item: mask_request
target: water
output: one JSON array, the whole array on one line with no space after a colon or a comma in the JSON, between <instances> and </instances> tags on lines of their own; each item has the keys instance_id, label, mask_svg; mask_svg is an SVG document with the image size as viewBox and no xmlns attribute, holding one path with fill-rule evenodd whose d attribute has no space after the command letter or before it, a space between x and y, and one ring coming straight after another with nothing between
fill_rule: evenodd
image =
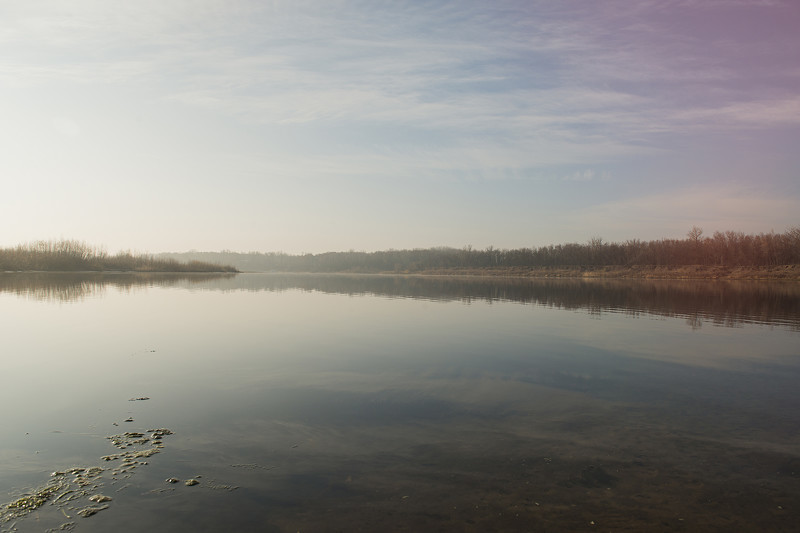
<instances>
[{"instance_id":1,"label":"water","mask_svg":"<svg viewBox=\"0 0 800 533\"><path fill-rule=\"evenodd\" d=\"M97 465L105 470L72 502L49 502L24 517L0 521L0 531L42 531L72 523L76 531L715 531L792 531L800 518L800 288L795 284L700 282L601 282L247 274L235 276L53 275L0 274L3 382L0 392L0 502L11 502L49 483L51 472ZM168 427L163 449L127 473L112 473L122 460L104 461L100 457L120 452L106 436ZM87 519L75 514L95 492L113 496L108 508ZM201 482L194 487L182 483L191 477Z\"/></svg>"}]
</instances>

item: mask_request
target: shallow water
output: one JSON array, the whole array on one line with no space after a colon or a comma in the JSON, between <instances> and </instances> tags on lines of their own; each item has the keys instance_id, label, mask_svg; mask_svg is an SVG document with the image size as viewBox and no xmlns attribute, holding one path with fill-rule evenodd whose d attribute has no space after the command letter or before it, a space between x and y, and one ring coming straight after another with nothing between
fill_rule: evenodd
<instances>
[{"instance_id":1,"label":"shallow water","mask_svg":"<svg viewBox=\"0 0 800 533\"><path fill-rule=\"evenodd\" d=\"M0 390L0 503L7 503L47 484L53 471L98 465L104 469L84 496L67 506L48 503L21 518L0 521L0 531L42 531L71 523L76 531L600 531L787 531L798 524L800 479L800 288L795 284L700 282L601 282L247 274L229 276L34 275L0 274L3 386ZM100 458L118 452L107 436L169 427L161 451L126 473L112 473L120 464ZM74 513L88 504L88 492L113 496L107 508L86 519Z\"/></svg>"}]
</instances>

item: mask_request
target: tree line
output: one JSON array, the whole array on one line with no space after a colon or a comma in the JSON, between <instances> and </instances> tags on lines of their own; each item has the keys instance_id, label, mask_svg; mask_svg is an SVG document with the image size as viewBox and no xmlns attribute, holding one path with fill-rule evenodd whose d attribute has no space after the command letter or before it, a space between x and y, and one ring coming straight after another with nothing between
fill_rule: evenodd
<instances>
[{"instance_id":1,"label":"tree line","mask_svg":"<svg viewBox=\"0 0 800 533\"><path fill-rule=\"evenodd\" d=\"M800 226L779 234L772 232L755 235L732 231L716 232L710 237L704 237L702 229L693 226L684 239L665 239L649 241L631 240L619 243L606 242L598 236L583 244L575 243L551 245L534 248L500 249L492 247L477 250L471 246L460 248L444 247L366 252L355 251L292 255L278 252L195 252L160 254L163 258L199 260L234 265L242 271L323 272L418 272L427 270L513 268L565 268L612 266L683 266L694 265L740 267L763 267L800 264Z\"/></svg>"},{"instance_id":2,"label":"tree line","mask_svg":"<svg viewBox=\"0 0 800 533\"><path fill-rule=\"evenodd\" d=\"M235 267L216 264L199 260L184 262L168 258L158 258L148 254L136 254L126 251L111 255L102 248L93 246L74 240L50 240L22 244L12 248L0 248L0 271L125 271L148 272L236 272Z\"/></svg>"}]
</instances>

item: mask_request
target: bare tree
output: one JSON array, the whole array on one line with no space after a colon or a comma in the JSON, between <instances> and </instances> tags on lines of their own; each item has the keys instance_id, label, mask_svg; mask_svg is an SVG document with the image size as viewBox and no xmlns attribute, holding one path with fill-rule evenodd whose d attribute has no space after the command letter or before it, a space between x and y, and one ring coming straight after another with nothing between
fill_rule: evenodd
<instances>
[{"instance_id":1,"label":"bare tree","mask_svg":"<svg viewBox=\"0 0 800 533\"><path fill-rule=\"evenodd\" d=\"M696 243L700 243L703 232L702 228L697 226L693 226L689 232L687 233L687 237L692 241Z\"/></svg>"}]
</instances>

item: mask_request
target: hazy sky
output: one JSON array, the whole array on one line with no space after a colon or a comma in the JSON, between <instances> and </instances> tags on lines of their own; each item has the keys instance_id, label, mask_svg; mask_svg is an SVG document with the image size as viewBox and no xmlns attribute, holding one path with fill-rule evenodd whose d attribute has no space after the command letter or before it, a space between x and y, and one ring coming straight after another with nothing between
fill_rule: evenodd
<instances>
[{"instance_id":1,"label":"hazy sky","mask_svg":"<svg viewBox=\"0 0 800 533\"><path fill-rule=\"evenodd\" d=\"M309 252L468 245L506 248L586 241L595 235L609 241L682 237L695 224L707 231L781 232L800 223L800 3L795 0L356 1L112 0L0 0L0 247L38 239L71 238L117 250L158 251L215 250Z\"/></svg>"}]
</instances>

